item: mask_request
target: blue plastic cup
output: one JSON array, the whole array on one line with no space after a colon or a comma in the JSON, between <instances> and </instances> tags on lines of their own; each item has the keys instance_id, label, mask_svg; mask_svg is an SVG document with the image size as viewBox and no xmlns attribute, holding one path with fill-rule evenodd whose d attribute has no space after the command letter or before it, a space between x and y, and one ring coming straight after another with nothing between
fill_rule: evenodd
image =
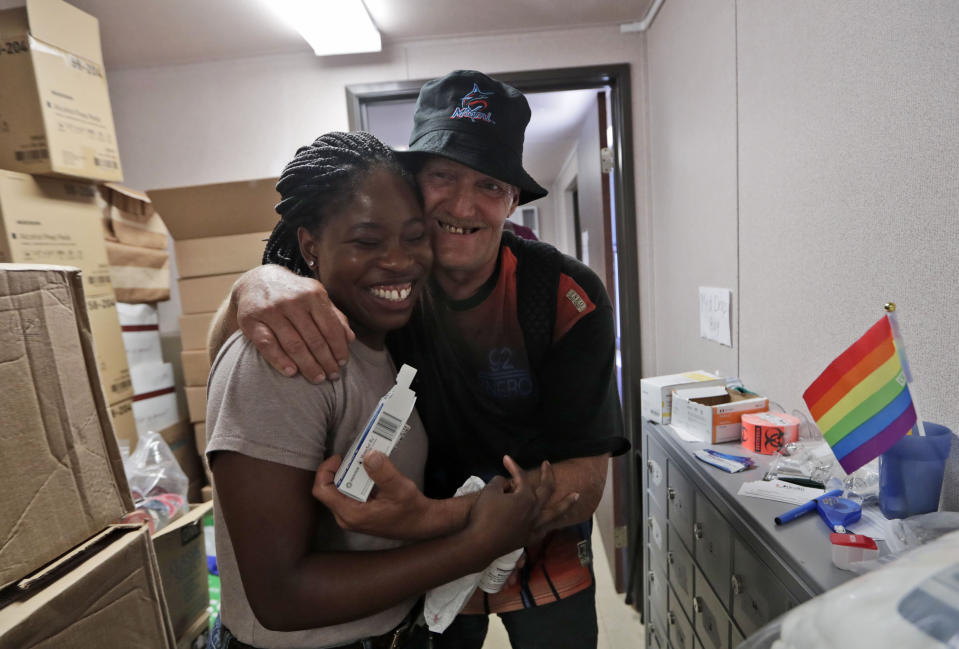
<instances>
[{"instance_id":1,"label":"blue plastic cup","mask_svg":"<svg viewBox=\"0 0 959 649\"><path fill-rule=\"evenodd\" d=\"M902 518L938 510L946 461L949 455L953 435L951 430L941 425L925 422L925 437L917 434L904 436L887 451L879 456L879 508L887 519Z\"/></svg>"}]
</instances>

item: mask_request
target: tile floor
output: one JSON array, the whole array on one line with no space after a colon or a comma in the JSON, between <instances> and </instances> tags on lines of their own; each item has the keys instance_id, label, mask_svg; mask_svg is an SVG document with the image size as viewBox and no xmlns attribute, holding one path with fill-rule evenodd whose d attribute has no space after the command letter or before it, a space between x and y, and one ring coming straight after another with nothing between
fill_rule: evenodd
<instances>
[{"instance_id":1,"label":"tile floor","mask_svg":"<svg viewBox=\"0 0 959 649\"><path fill-rule=\"evenodd\" d=\"M642 649L644 645L644 636L638 613L624 602L624 594L616 593L604 548L598 536L597 526L593 527L593 546L597 589L596 600L599 627L597 649ZM483 649L510 649L508 637L498 617L492 615L489 632Z\"/></svg>"}]
</instances>

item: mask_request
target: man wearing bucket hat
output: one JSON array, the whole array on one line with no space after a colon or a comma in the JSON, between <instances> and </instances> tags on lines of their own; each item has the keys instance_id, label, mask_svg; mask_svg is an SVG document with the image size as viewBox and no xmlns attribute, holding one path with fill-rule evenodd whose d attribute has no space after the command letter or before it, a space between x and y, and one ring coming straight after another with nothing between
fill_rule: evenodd
<instances>
[{"instance_id":1,"label":"man wearing bucket hat","mask_svg":"<svg viewBox=\"0 0 959 649\"><path fill-rule=\"evenodd\" d=\"M491 612L500 614L514 647L595 647L597 629L589 545L590 519L602 495L609 457L626 451L614 372L614 331L610 301L600 280L585 266L545 244L521 240L503 229L504 222L517 206L548 194L522 167L523 141L531 110L523 93L476 71L457 71L424 84L418 99L409 149L402 154L420 184L435 253L431 288L410 324L387 341L395 360L417 367L417 406L430 438L426 494L412 493L385 458L367 464L382 494L365 504L355 503L319 479L313 493L350 529L407 538L447 533L466 524L471 499L450 497L469 475L487 479L502 471L502 456L509 453L532 477L544 459L552 464L556 485L554 498L543 509L537 542L529 545L518 583L492 596L478 591L451 627L435 639L434 647L481 648ZM306 281L282 269L263 266L246 274L234 287L224 327L214 329L211 350L236 321L275 369L291 376L297 367L310 380L336 379L351 334L314 279ZM387 287L383 299L405 300L403 287Z\"/></svg>"}]
</instances>

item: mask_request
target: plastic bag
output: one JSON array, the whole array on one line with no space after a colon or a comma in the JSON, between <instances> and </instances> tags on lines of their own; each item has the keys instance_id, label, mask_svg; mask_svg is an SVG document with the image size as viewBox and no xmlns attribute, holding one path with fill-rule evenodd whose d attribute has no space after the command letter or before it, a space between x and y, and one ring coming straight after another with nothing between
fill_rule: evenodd
<instances>
[{"instance_id":1,"label":"plastic bag","mask_svg":"<svg viewBox=\"0 0 959 649\"><path fill-rule=\"evenodd\" d=\"M140 435L135 450L123 459L124 467L136 509L124 518L124 522L147 521L152 534L158 531L171 520L188 510L187 495L189 480L179 465L169 446L157 432L149 431Z\"/></svg>"},{"instance_id":2,"label":"plastic bag","mask_svg":"<svg viewBox=\"0 0 959 649\"><path fill-rule=\"evenodd\" d=\"M777 618L752 635L740 645L740 649L942 649L959 646L959 530L939 537L919 547L913 547L896 560L820 595ZM939 516L913 522L911 527L917 536L939 534L956 522Z\"/></svg>"}]
</instances>

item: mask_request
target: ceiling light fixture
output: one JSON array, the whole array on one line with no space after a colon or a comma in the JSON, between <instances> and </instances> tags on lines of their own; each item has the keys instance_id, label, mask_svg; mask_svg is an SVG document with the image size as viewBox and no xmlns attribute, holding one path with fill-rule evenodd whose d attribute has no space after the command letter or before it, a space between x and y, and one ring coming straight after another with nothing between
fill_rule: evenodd
<instances>
[{"instance_id":1,"label":"ceiling light fixture","mask_svg":"<svg viewBox=\"0 0 959 649\"><path fill-rule=\"evenodd\" d=\"M380 51L382 47L380 34L373 22L362 0L266 0L266 4L291 27L297 30L313 49L317 56Z\"/></svg>"}]
</instances>

